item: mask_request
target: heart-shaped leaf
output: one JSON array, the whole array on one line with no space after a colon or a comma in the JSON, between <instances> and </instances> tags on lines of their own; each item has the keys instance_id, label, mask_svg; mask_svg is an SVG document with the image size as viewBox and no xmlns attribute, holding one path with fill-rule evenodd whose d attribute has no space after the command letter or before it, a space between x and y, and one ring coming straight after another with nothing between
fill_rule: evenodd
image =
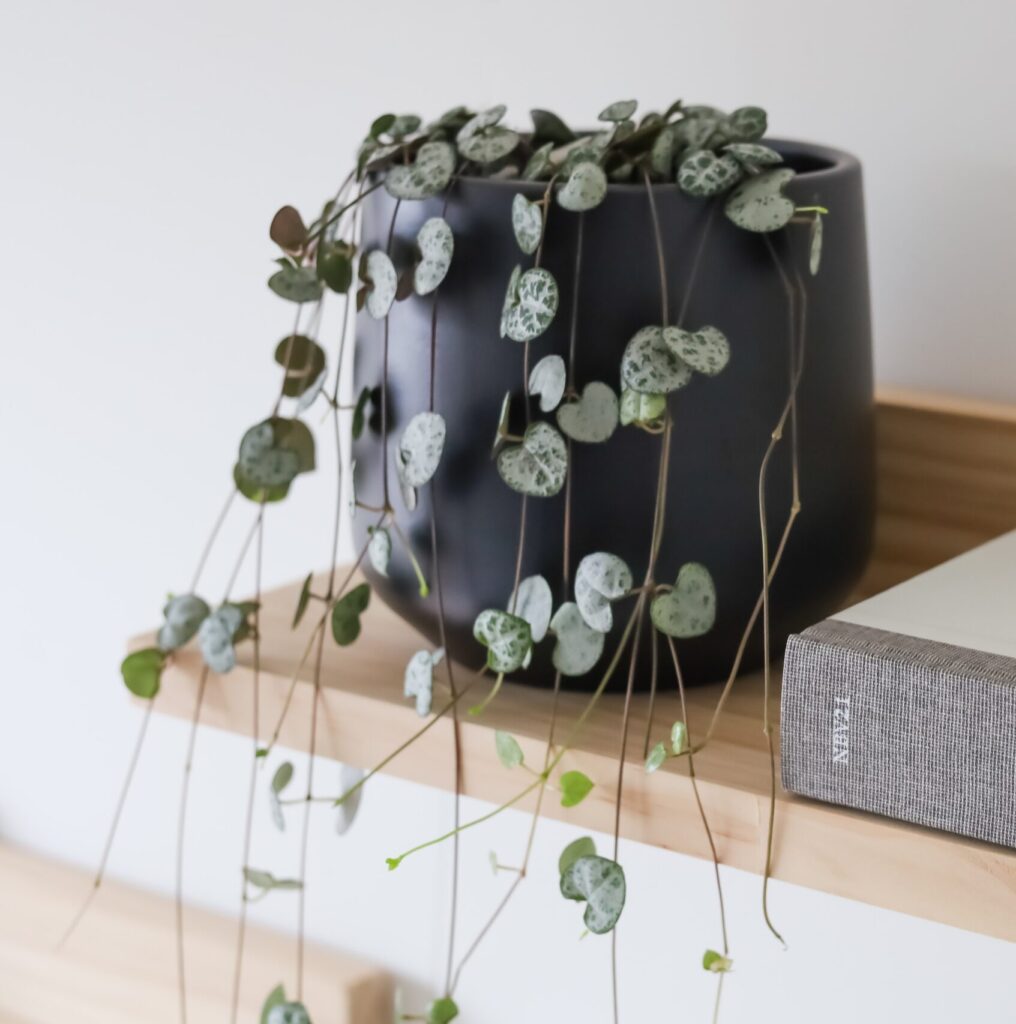
<instances>
[{"instance_id":1,"label":"heart-shaped leaf","mask_svg":"<svg viewBox=\"0 0 1016 1024\"><path fill-rule=\"evenodd\" d=\"M525 180L538 180L549 176L554 168L554 163L551 155L555 145L552 141L547 143L535 150L527 162L521 176Z\"/></svg>"},{"instance_id":2,"label":"heart-shaped leaf","mask_svg":"<svg viewBox=\"0 0 1016 1024\"><path fill-rule=\"evenodd\" d=\"M725 131L732 141L739 142L752 142L760 138L765 134L767 127L767 115L765 110L759 107L747 106L736 109L726 118L723 126Z\"/></svg>"},{"instance_id":3,"label":"heart-shaped leaf","mask_svg":"<svg viewBox=\"0 0 1016 1024\"><path fill-rule=\"evenodd\" d=\"M614 861L594 855L580 857L571 863L561 875L560 889L563 896L568 899L587 902L584 921L589 931L595 934L605 934L614 928L624 907L626 892L624 872L620 865Z\"/></svg>"},{"instance_id":4,"label":"heart-shaped leaf","mask_svg":"<svg viewBox=\"0 0 1016 1024\"><path fill-rule=\"evenodd\" d=\"M432 1001L427 1007L425 1020L426 1024L448 1024L458 1016L459 1012L457 1005L452 998L446 996Z\"/></svg>"},{"instance_id":5,"label":"heart-shaped leaf","mask_svg":"<svg viewBox=\"0 0 1016 1024\"><path fill-rule=\"evenodd\" d=\"M812 276L816 276L820 268L823 242L823 222L821 214L816 213L812 222L811 229L809 251L809 271Z\"/></svg>"},{"instance_id":6,"label":"heart-shaped leaf","mask_svg":"<svg viewBox=\"0 0 1016 1024\"><path fill-rule=\"evenodd\" d=\"M533 122L532 140L534 145L548 143L552 146L566 144L575 140L576 135L559 116L550 111L539 109L534 109L529 112Z\"/></svg>"},{"instance_id":7,"label":"heart-shaped leaf","mask_svg":"<svg viewBox=\"0 0 1016 1024\"><path fill-rule=\"evenodd\" d=\"M487 666L493 671L499 673L511 673L522 667L532 647L532 637L529 623L521 617L496 609L488 609L478 614L473 627L474 637L487 648Z\"/></svg>"},{"instance_id":8,"label":"heart-shaped leaf","mask_svg":"<svg viewBox=\"0 0 1016 1024\"><path fill-rule=\"evenodd\" d=\"M687 563L680 568L673 590L656 596L651 603L650 612L653 623L659 631L669 636L681 639L687 639L699 636L709 631L714 623L716 614L716 593L712 578L706 567L698 563Z\"/></svg>"},{"instance_id":9,"label":"heart-shaped leaf","mask_svg":"<svg viewBox=\"0 0 1016 1024\"><path fill-rule=\"evenodd\" d=\"M707 950L703 956L702 965L704 969L713 973L725 973L731 970L733 962L731 959L713 950Z\"/></svg>"},{"instance_id":10,"label":"heart-shaped leaf","mask_svg":"<svg viewBox=\"0 0 1016 1024\"><path fill-rule=\"evenodd\" d=\"M795 214L795 204L783 194L783 189L796 175L791 168L782 167L762 172L749 178L738 186L726 201L724 208L725 215L737 226L750 231L760 233L772 232L785 226Z\"/></svg>"},{"instance_id":11,"label":"heart-shaped leaf","mask_svg":"<svg viewBox=\"0 0 1016 1024\"><path fill-rule=\"evenodd\" d=\"M529 623L533 642L540 643L546 635L552 613L553 595L549 584L542 575L532 575L520 581L519 587L510 597L507 606L509 612L524 619Z\"/></svg>"},{"instance_id":12,"label":"heart-shaped leaf","mask_svg":"<svg viewBox=\"0 0 1016 1024\"><path fill-rule=\"evenodd\" d=\"M459 142L459 152L465 158L479 164L484 165L496 162L511 153L519 145L520 137L515 131L498 126L494 126L480 131Z\"/></svg>"},{"instance_id":13,"label":"heart-shaped leaf","mask_svg":"<svg viewBox=\"0 0 1016 1024\"><path fill-rule=\"evenodd\" d=\"M504 767L511 768L524 764L524 754L517 740L511 734L498 730L495 734L495 743L498 758Z\"/></svg>"},{"instance_id":14,"label":"heart-shaped leaf","mask_svg":"<svg viewBox=\"0 0 1016 1024\"><path fill-rule=\"evenodd\" d=\"M285 251L294 252L299 251L306 242L308 235L306 227L300 214L294 207L288 205L280 208L274 216L270 225L269 235L272 241Z\"/></svg>"},{"instance_id":15,"label":"heart-shaped leaf","mask_svg":"<svg viewBox=\"0 0 1016 1024\"><path fill-rule=\"evenodd\" d=\"M712 139L715 134L720 121L719 117L705 114L698 116L687 116L687 110L685 118L674 125L675 136L680 151L687 152L703 149Z\"/></svg>"},{"instance_id":16,"label":"heart-shaped leaf","mask_svg":"<svg viewBox=\"0 0 1016 1024\"><path fill-rule=\"evenodd\" d=\"M438 193L447 187L455 171L455 148L448 143L441 141L430 141L423 144L417 152L413 163L409 165L395 163L389 170L385 178L385 190L396 199L411 200L425 199Z\"/></svg>"},{"instance_id":17,"label":"heart-shaped leaf","mask_svg":"<svg viewBox=\"0 0 1016 1024\"><path fill-rule=\"evenodd\" d=\"M394 117L387 129L387 134L394 139L400 139L417 131L421 124L421 119L418 115L412 114L402 114Z\"/></svg>"},{"instance_id":18,"label":"heart-shaped leaf","mask_svg":"<svg viewBox=\"0 0 1016 1024\"><path fill-rule=\"evenodd\" d=\"M585 386L579 399L559 406L556 413L558 425L564 434L577 441L596 444L608 440L617 428L619 417L618 399L612 388L601 382L594 381Z\"/></svg>"},{"instance_id":19,"label":"heart-shaped leaf","mask_svg":"<svg viewBox=\"0 0 1016 1024\"><path fill-rule=\"evenodd\" d=\"M539 406L542 412L552 412L559 404L564 393L566 385L566 366L562 357L555 354L544 356L533 368L528 379L528 393L534 396L539 395Z\"/></svg>"},{"instance_id":20,"label":"heart-shaped leaf","mask_svg":"<svg viewBox=\"0 0 1016 1024\"><path fill-rule=\"evenodd\" d=\"M544 333L551 323L558 309L559 293L557 284L552 274L543 268L531 268L522 273L514 282L514 295L511 281L506 302L510 302L510 308L502 321L505 334L514 341L523 342L532 340Z\"/></svg>"},{"instance_id":21,"label":"heart-shaped leaf","mask_svg":"<svg viewBox=\"0 0 1016 1024\"><path fill-rule=\"evenodd\" d=\"M416 265L413 274L413 288L418 295L425 295L435 290L446 277L452 260L454 249L454 238L451 228L442 217L432 217L424 223L417 236L417 246L421 259Z\"/></svg>"},{"instance_id":22,"label":"heart-shaped leaf","mask_svg":"<svg viewBox=\"0 0 1016 1024\"><path fill-rule=\"evenodd\" d=\"M440 462L446 435L445 421L441 415L433 412L422 412L414 415L400 437L398 469L400 479L413 488L424 486L432 478Z\"/></svg>"},{"instance_id":23,"label":"heart-shaped leaf","mask_svg":"<svg viewBox=\"0 0 1016 1024\"><path fill-rule=\"evenodd\" d=\"M210 612L210 608L204 600L193 594L176 595L168 601L163 610L165 621L158 634L158 647L165 652L172 651L186 644L197 632L202 622Z\"/></svg>"},{"instance_id":24,"label":"heart-shaped leaf","mask_svg":"<svg viewBox=\"0 0 1016 1024\"><path fill-rule=\"evenodd\" d=\"M622 391L619 406L620 421L622 425L636 424L645 425L652 425L659 421L664 414L666 407L666 396L661 394L642 394L626 388Z\"/></svg>"},{"instance_id":25,"label":"heart-shaped leaf","mask_svg":"<svg viewBox=\"0 0 1016 1024\"><path fill-rule=\"evenodd\" d=\"M504 118L507 107L503 104L498 104L474 115L459 130L456 137L456 142L461 143L477 134L498 124Z\"/></svg>"},{"instance_id":26,"label":"heart-shaped leaf","mask_svg":"<svg viewBox=\"0 0 1016 1024\"><path fill-rule=\"evenodd\" d=\"M432 652L427 650L416 651L407 664L404 676L404 697L415 698L417 715L424 717L430 714L432 704L434 668L440 663L444 656L444 649L440 648Z\"/></svg>"},{"instance_id":27,"label":"heart-shaped leaf","mask_svg":"<svg viewBox=\"0 0 1016 1024\"><path fill-rule=\"evenodd\" d=\"M678 357L665 342L663 327L651 326L640 329L627 344L621 361L621 376L624 387L639 394L664 395L684 387L692 377L692 369Z\"/></svg>"},{"instance_id":28,"label":"heart-shaped leaf","mask_svg":"<svg viewBox=\"0 0 1016 1024\"><path fill-rule=\"evenodd\" d=\"M767 146L756 143L743 142L729 144L723 147L723 152L735 158L745 169L756 170L760 168L776 166L783 162L783 157L775 150Z\"/></svg>"},{"instance_id":29,"label":"heart-shaped leaf","mask_svg":"<svg viewBox=\"0 0 1016 1024\"><path fill-rule=\"evenodd\" d=\"M584 620L576 604L567 601L558 608L551 621L550 628L557 639L551 659L555 669L568 677L578 677L586 674L595 666L603 651L605 640L604 634L590 628Z\"/></svg>"},{"instance_id":30,"label":"heart-shaped leaf","mask_svg":"<svg viewBox=\"0 0 1016 1024\"><path fill-rule=\"evenodd\" d=\"M363 788L360 784L366 775L362 769L349 765L340 765L339 782L339 792L347 795L338 804L335 821L335 830L337 835L344 835L351 827L356 817L363 793Z\"/></svg>"},{"instance_id":31,"label":"heart-shaped leaf","mask_svg":"<svg viewBox=\"0 0 1016 1024\"><path fill-rule=\"evenodd\" d=\"M121 663L121 673L126 687L133 695L146 699L152 699L159 691L162 671L165 665L166 653L159 648L153 647L139 650L128 654Z\"/></svg>"},{"instance_id":32,"label":"heart-shaped leaf","mask_svg":"<svg viewBox=\"0 0 1016 1024\"><path fill-rule=\"evenodd\" d=\"M667 758L667 751L663 742L658 742L651 750L645 762L645 773L650 774L654 772L664 763Z\"/></svg>"},{"instance_id":33,"label":"heart-shaped leaf","mask_svg":"<svg viewBox=\"0 0 1016 1024\"><path fill-rule=\"evenodd\" d=\"M504 448L497 456L497 469L503 480L515 491L534 497L552 497L560 491L564 483L567 471L567 446L559 432L549 424L542 422L534 422L526 430L521 444Z\"/></svg>"},{"instance_id":34,"label":"heart-shaped leaf","mask_svg":"<svg viewBox=\"0 0 1016 1024\"><path fill-rule=\"evenodd\" d=\"M608 184L606 174L598 164L591 162L579 162L574 165L567 181L557 192L557 204L570 211L579 212L590 210L601 204L607 193Z\"/></svg>"},{"instance_id":35,"label":"heart-shaped leaf","mask_svg":"<svg viewBox=\"0 0 1016 1024\"><path fill-rule=\"evenodd\" d=\"M323 292L323 288L313 267L299 267L288 264L268 278L268 286L275 294L288 301L303 303L319 300Z\"/></svg>"},{"instance_id":36,"label":"heart-shaped leaf","mask_svg":"<svg viewBox=\"0 0 1016 1024\"><path fill-rule=\"evenodd\" d=\"M198 640L203 659L208 668L217 673L224 674L232 670L236 663L234 640L245 623L245 615L239 606L231 604L224 604L205 618L198 631Z\"/></svg>"},{"instance_id":37,"label":"heart-shaped leaf","mask_svg":"<svg viewBox=\"0 0 1016 1024\"><path fill-rule=\"evenodd\" d=\"M624 100L612 103L602 110L598 116L598 120L606 122L623 122L628 120L633 114L637 107L637 100Z\"/></svg>"},{"instance_id":38,"label":"heart-shaped leaf","mask_svg":"<svg viewBox=\"0 0 1016 1024\"><path fill-rule=\"evenodd\" d=\"M297 475L313 470L315 465L313 435L301 420L273 417L249 429L241 440L238 460L234 468L234 481L244 496L257 503L275 501L285 497L290 485Z\"/></svg>"},{"instance_id":39,"label":"heart-shaped leaf","mask_svg":"<svg viewBox=\"0 0 1016 1024\"><path fill-rule=\"evenodd\" d=\"M363 273L368 285L365 303L366 310L372 318L380 320L387 316L395 299L398 283L397 273L391 259L383 250L375 249L365 255L363 266Z\"/></svg>"},{"instance_id":40,"label":"heart-shaped leaf","mask_svg":"<svg viewBox=\"0 0 1016 1024\"><path fill-rule=\"evenodd\" d=\"M371 566L381 575L387 577L392 548L392 542L388 530L382 527L369 527L368 532L370 536L367 552Z\"/></svg>"},{"instance_id":41,"label":"heart-shaped leaf","mask_svg":"<svg viewBox=\"0 0 1016 1024\"><path fill-rule=\"evenodd\" d=\"M693 369L707 376L715 376L725 368L729 360L730 346L724 334L715 327L705 326L694 332L685 331L675 327L664 328L664 340L679 358Z\"/></svg>"},{"instance_id":42,"label":"heart-shaped leaf","mask_svg":"<svg viewBox=\"0 0 1016 1024\"><path fill-rule=\"evenodd\" d=\"M530 201L523 194L519 193L513 197L512 212L512 224L516 240L520 248L524 253L531 254L535 252L539 246L543 231L543 219L541 207Z\"/></svg>"},{"instance_id":43,"label":"heart-shaped leaf","mask_svg":"<svg viewBox=\"0 0 1016 1024\"><path fill-rule=\"evenodd\" d=\"M266 1019L266 1024L311 1024L311 1019L304 1005L298 1002L283 1002L271 1008Z\"/></svg>"},{"instance_id":44,"label":"heart-shaped leaf","mask_svg":"<svg viewBox=\"0 0 1016 1024\"><path fill-rule=\"evenodd\" d=\"M510 276L502 309L500 324L500 337L507 337L509 323L519 300L519 283L521 279L522 270L520 266L515 266Z\"/></svg>"},{"instance_id":45,"label":"heart-shaped leaf","mask_svg":"<svg viewBox=\"0 0 1016 1024\"><path fill-rule=\"evenodd\" d=\"M262 1007L259 1024L268 1024L268 1015L273 1008L278 1005L286 1002L284 987L280 984L268 995Z\"/></svg>"},{"instance_id":46,"label":"heart-shaped leaf","mask_svg":"<svg viewBox=\"0 0 1016 1024\"><path fill-rule=\"evenodd\" d=\"M575 861L584 856L594 856L596 852L594 840L588 836L583 836L569 843L562 852L559 858L559 874L563 874Z\"/></svg>"},{"instance_id":47,"label":"heart-shaped leaf","mask_svg":"<svg viewBox=\"0 0 1016 1024\"><path fill-rule=\"evenodd\" d=\"M318 248L316 258L317 276L334 292L344 294L348 292L354 277L353 259L356 249L354 245L340 240L328 243L321 243Z\"/></svg>"},{"instance_id":48,"label":"heart-shaped leaf","mask_svg":"<svg viewBox=\"0 0 1016 1024\"><path fill-rule=\"evenodd\" d=\"M340 646L351 645L357 638L361 631L360 617L369 605L371 590L369 583L362 583L351 589L333 605L331 620L333 637Z\"/></svg>"},{"instance_id":49,"label":"heart-shaped leaf","mask_svg":"<svg viewBox=\"0 0 1016 1024\"><path fill-rule=\"evenodd\" d=\"M278 342L274 355L275 361L285 370L282 391L286 397L299 397L315 385L325 368L326 358L324 350L313 340L301 335L292 335Z\"/></svg>"},{"instance_id":50,"label":"heart-shaped leaf","mask_svg":"<svg viewBox=\"0 0 1016 1024\"><path fill-rule=\"evenodd\" d=\"M736 184L743 174L742 168L738 161L729 155L717 156L708 150L699 150L691 153L682 161L679 170L677 180L682 192L697 197L709 197L724 191Z\"/></svg>"},{"instance_id":51,"label":"heart-shaped leaf","mask_svg":"<svg viewBox=\"0 0 1016 1024\"><path fill-rule=\"evenodd\" d=\"M559 786L561 793L561 807L571 807L581 803L594 787L593 781L583 773L575 770L563 772L559 779Z\"/></svg>"},{"instance_id":52,"label":"heart-shaped leaf","mask_svg":"<svg viewBox=\"0 0 1016 1024\"><path fill-rule=\"evenodd\" d=\"M602 633L608 633L612 626L612 615L610 603L626 595L633 587L633 577L630 569L622 559L608 552L598 552L583 557L577 569L575 579L575 601L584 620L589 627Z\"/></svg>"}]
</instances>

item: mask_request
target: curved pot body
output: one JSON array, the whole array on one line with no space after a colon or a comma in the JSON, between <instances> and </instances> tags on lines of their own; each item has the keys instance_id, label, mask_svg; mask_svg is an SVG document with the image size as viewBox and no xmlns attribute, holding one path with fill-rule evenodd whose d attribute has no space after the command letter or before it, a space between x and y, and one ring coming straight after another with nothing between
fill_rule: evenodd
<instances>
[{"instance_id":1,"label":"curved pot body","mask_svg":"<svg viewBox=\"0 0 1016 1024\"><path fill-rule=\"evenodd\" d=\"M797 413L801 508L772 590L773 653L780 653L787 634L827 615L843 603L865 567L873 528L873 398L868 282L861 168L849 154L816 146L776 142L798 175L786 190L796 204L828 206L821 273L808 274L809 226L794 224L770 237L747 233L672 186L653 186L664 246L670 320L692 328L712 323L727 335L732 349L729 366L716 378L698 376L668 398L674 424L663 537L656 579L671 583L683 562L702 562L714 576L718 598L717 623L707 635L681 643L682 666L690 683L725 678L760 593L762 574L758 497L759 465L789 394L789 303L770 244L794 281L799 273L807 290L805 350ZM535 200L544 186L464 178L452 189L444 215L456 235L451 271L439 290L433 371L434 405L449 429L441 465L411 514L402 506L394 469L399 434L412 415L430 407L433 296L397 302L390 313L387 342L390 494L402 528L434 583L431 513L433 509L449 653L466 666L483 664L484 652L470 631L480 609L506 606L513 584L523 498L503 484L490 457L503 396L512 391L514 432L525 427L523 346L498 336L500 312L512 267L532 264L518 249L511 228L511 200L518 190ZM551 329L530 345L530 365L552 351L567 358L572 310L576 304L576 388L596 379L619 389L619 364L626 343L640 327L661 322L661 287L647 190L642 185L612 185L603 205L584 215L581 267L577 289L575 269L579 215L551 206L542 261L560 283L561 305ZM625 426L603 444L572 444L571 564L589 552L610 551L624 558L641 581L648 556L661 439ZM562 577L564 491L552 499L528 499L522 575L542 573L556 590ZM436 592L422 599L406 554L396 538L388 579L366 569L378 595L436 644L440 643ZM792 501L790 424L769 465L766 505L771 549L776 550ZM358 498L380 505L384 491L378 415L354 447ZM383 381L385 325L360 313L357 326L356 389ZM391 251L397 266L411 265L413 238L426 218L441 215L445 200L438 198L398 206ZM381 189L365 199L363 248L386 247L396 203ZM564 685L593 689L634 602L618 604L600 669ZM552 684L551 637L537 647L532 666L517 678L541 685ZM640 635L639 689L649 685L649 617ZM760 665L762 654L760 623L749 641L744 668ZM354 520L358 547L377 516L361 509ZM627 673L618 672L610 688L624 688ZM697 275L688 288L700 245Z\"/></svg>"}]
</instances>

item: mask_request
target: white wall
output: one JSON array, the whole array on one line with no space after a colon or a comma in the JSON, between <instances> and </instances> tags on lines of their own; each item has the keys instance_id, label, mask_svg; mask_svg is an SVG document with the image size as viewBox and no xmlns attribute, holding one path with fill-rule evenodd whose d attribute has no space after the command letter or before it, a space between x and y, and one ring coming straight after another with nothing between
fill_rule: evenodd
<instances>
[{"instance_id":1,"label":"white wall","mask_svg":"<svg viewBox=\"0 0 1016 1024\"><path fill-rule=\"evenodd\" d=\"M124 636L152 624L166 589L185 587L200 543L224 494L238 432L263 413L278 383L270 352L289 320L263 283L272 253L264 235L269 214L287 200L310 210L337 182L366 123L386 108L435 113L458 102L507 102L520 120L530 105L550 105L577 122L622 95L660 106L678 95L726 106L757 102L770 110L773 132L840 144L865 161L880 381L1016 400L1010 333L1016 302L1010 278L1016 254L1013 5L1006 0L818 2L723 0L694 5L652 0L577 5L536 0L363 4L253 0L95 1L37 0L5 7L0 33L2 213L0 332L4 369L0 599L4 662L0 746L0 835L84 864L94 863L137 720L117 678ZM761 929L756 878L726 871L737 970L728 987L724 1021L1010 1020L1013 947L776 883L773 909L791 944L784 955ZM310 879L312 935L383 960L423 993L440 984L446 863L440 851L388 875L382 858L449 818L447 796L383 778L369 789L358 829L338 841L323 813L316 824ZM571 829L541 825L533 875L477 958L460 991L463 1019L491 1024L609 1019L606 942L577 940L577 914L554 894L553 864ZM669 853L625 844L632 898L620 932L624 1020L706 1019L713 989L696 960L717 938L708 867ZM197 902L234 908L247 744L206 730L198 743L187 887ZM184 727L156 719L112 863L115 875L167 889ZM328 543L328 473L319 474L267 520L266 582L276 584L324 564ZM507 882L488 875L486 849L517 859L525 819L510 812L465 843L465 935L471 934ZM254 859L281 872L295 866L295 835L276 836L261 815ZM257 917L291 928L294 908L283 896L259 905ZM210 577L220 582L244 524L238 517Z\"/></svg>"}]
</instances>

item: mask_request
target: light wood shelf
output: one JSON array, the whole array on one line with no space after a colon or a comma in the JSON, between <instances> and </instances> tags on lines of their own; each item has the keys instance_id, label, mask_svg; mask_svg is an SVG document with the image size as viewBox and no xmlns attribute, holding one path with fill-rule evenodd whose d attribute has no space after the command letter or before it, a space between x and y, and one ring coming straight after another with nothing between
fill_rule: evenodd
<instances>
[{"instance_id":1,"label":"light wood shelf","mask_svg":"<svg viewBox=\"0 0 1016 1024\"><path fill-rule=\"evenodd\" d=\"M875 557L861 589L870 594L1016 526L1016 409L885 392L879 404L879 514ZM1012 941L1016 939L1016 852L1010 850L780 793L778 797L774 876L792 883ZM425 644L415 631L376 599L364 617L362 637L348 649L325 644L318 752L363 767L371 767L421 726L411 703L402 697L402 675L409 656ZM762 870L767 829L769 764L761 726L761 681L757 675L739 680L712 744L696 758L697 774L722 863L757 873ZM709 856L684 762L670 762L650 777L641 770L648 701L634 701L620 826L624 837L699 857ZM531 764L540 762L550 710L550 693L509 683L480 719L463 716L464 792L497 803L519 792L520 776L503 768L495 756L493 731L507 729L519 739ZM562 809L554 798L543 801L544 813L596 830L612 831L622 698L605 695L561 768L580 768L597 783L593 793L577 808ZM261 697L263 722L276 721L311 627L289 628L299 589L296 583L263 595ZM391 774L436 787L453 788L452 723L443 719L385 769ZM202 722L242 733L251 719L252 679L249 645L244 645L241 664L227 677L209 679ZM200 666L199 654L186 649L166 675L157 710L188 717L192 714ZM284 746L306 750L312 692L309 665L296 689L280 738ZM717 700L717 688L709 685L689 692L689 727L701 736ZM668 723L681 717L675 697L667 693L657 697L655 740L664 738ZM559 712L562 729L585 707L582 694L564 694Z\"/></svg>"}]
</instances>

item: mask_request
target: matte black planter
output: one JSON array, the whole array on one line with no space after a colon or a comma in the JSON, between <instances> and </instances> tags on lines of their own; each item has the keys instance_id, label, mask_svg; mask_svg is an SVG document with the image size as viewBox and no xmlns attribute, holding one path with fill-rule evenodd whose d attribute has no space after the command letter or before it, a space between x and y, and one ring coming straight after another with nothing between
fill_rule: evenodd
<instances>
[{"instance_id":1,"label":"matte black planter","mask_svg":"<svg viewBox=\"0 0 1016 1024\"><path fill-rule=\"evenodd\" d=\"M463 665L482 665L485 652L470 633L474 618L484 607L506 607L514 577L522 497L502 483L490 455L503 396L510 388L519 429L524 410L523 346L498 336L499 317L509 275L516 264L531 265L514 242L510 212L513 194L542 195L543 185L464 179L454 188L444 214L456 236L451 272L438 291L435 407L447 420L448 434L441 466L411 515L402 509L394 470L398 436L412 415L429 407L432 296L398 303L389 316L388 353L389 461L392 503L432 581L431 503L436 504L438 553L450 654ZM710 634L681 644L683 666L690 682L712 681L727 675L739 640L759 595L762 574L757 496L759 465L788 394L788 302L766 239L736 228L716 209L683 325L713 324L725 332L733 349L729 366L713 380L698 376L668 399L675 422L664 535L656 579L672 583L682 562L699 560L711 570L718 592L718 620ZM774 654L780 653L787 634L827 615L844 601L866 565L873 527L873 398L868 277L860 164L845 152L793 142L776 143L798 175L786 191L799 204L828 206L822 269L814 279L807 272L808 227L792 225L770 238L786 264L800 272L808 287L806 353L798 405L801 509L772 592ZM619 388L619 362L626 343L639 328L660 322L660 287L647 192L642 185L612 185L605 203L585 216L578 324L577 387L597 379ZM605 445L572 444L572 569L586 553L604 550L622 556L641 580L648 554L660 439L631 427L619 429ZM654 186L665 248L672 322L676 320L708 214L707 204L684 196L672 185ZM578 216L552 206L542 261L560 284L561 307L549 331L531 344L531 364L552 351L566 356L572 305ZM564 491L553 499L529 499L522 575L542 573L556 590L561 577ZM438 645L437 595L421 599L409 564L396 539L389 579L367 571L378 595ZM356 388L379 385L383 377L384 324L359 315L355 374ZM773 548L780 537L791 503L789 438L778 446L769 472L767 509ZM370 428L354 447L359 498L380 504L382 491L380 435ZM399 206L392 253L398 267L410 264L413 239L425 219L442 213L443 198ZM385 247L396 203L380 189L365 200L363 248ZM549 636L519 680L545 686L553 682ZM638 686L648 686L649 618L642 634ZM762 662L760 627L754 630L744 668ZM361 509L354 522L358 546L376 516ZM597 669L567 686L593 688L601 677ZM614 642L625 619L630 599L615 612ZM626 685L623 671L612 680L614 690Z\"/></svg>"}]
</instances>

